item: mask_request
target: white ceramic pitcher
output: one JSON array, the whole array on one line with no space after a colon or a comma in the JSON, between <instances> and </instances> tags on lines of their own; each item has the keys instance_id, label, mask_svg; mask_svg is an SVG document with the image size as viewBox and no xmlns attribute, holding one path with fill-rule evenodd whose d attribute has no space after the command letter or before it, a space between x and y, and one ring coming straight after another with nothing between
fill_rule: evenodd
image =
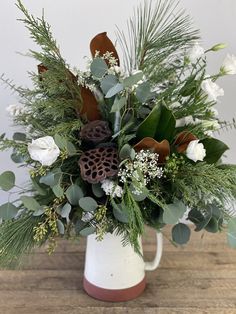
<instances>
[{"instance_id":1,"label":"white ceramic pitcher","mask_svg":"<svg viewBox=\"0 0 236 314\"><path fill-rule=\"evenodd\" d=\"M151 262L144 262L143 258L136 254L131 246L131 245L122 246L122 237L111 233L107 233L102 241L96 241L96 235L88 235L87 242L84 278L84 289L89 295L97 299L116 302L127 301L136 298L142 293L146 286L145 275L145 271L155 270L159 265L162 254L163 246L163 238L161 233L157 233L157 249L155 259ZM142 247L141 238L140 241L139 239L141 249Z\"/></svg>"}]
</instances>

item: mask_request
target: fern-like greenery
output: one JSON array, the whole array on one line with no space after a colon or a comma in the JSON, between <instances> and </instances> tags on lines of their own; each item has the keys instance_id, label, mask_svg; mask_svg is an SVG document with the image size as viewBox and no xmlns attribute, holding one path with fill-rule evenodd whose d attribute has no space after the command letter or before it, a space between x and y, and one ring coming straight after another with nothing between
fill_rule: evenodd
<instances>
[{"instance_id":1,"label":"fern-like greenery","mask_svg":"<svg viewBox=\"0 0 236 314\"><path fill-rule=\"evenodd\" d=\"M161 75L162 82L171 75L173 71L175 72L178 65L178 56L198 38L198 32L192 29L191 20L186 14L184 10L177 11L177 6L176 1L170 0L161 0L157 2L152 0L150 1L144 1L136 10L133 17L128 22L128 39L123 31L118 31L118 37L123 51L126 68L130 71L139 69L144 71L147 74L150 81L157 83Z\"/></svg>"}]
</instances>

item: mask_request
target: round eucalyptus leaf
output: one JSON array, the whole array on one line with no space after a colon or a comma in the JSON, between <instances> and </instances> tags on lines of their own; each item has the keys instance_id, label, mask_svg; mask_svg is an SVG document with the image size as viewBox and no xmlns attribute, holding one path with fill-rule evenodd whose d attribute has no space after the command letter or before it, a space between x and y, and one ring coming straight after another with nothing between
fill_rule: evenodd
<instances>
[{"instance_id":1,"label":"round eucalyptus leaf","mask_svg":"<svg viewBox=\"0 0 236 314\"><path fill-rule=\"evenodd\" d=\"M176 225L172 228L172 238L174 242L181 245L185 244L189 241L191 232L190 228L185 224L180 223Z\"/></svg>"},{"instance_id":2,"label":"round eucalyptus leaf","mask_svg":"<svg viewBox=\"0 0 236 314\"><path fill-rule=\"evenodd\" d=\"M79 234L80 234L80 235L85 237L90 235L94 233L96 229L95 227L91 226L86 228L85 228L82 230L81 230Z\"/></svg>"},{"instance_id":3,"label":"round eucalyptus leaf","mask_svg":"<svg viewBox=\"0 0 236 314\"><path fill-rule=\"evenodd\" d=\"M90 197L84 197L79 200L79 204L82 209L89 212L92 212L96 210L98 206L97 201Z\"/></svg>"},{"instance_id":4,"label":"round eucalyptus leaf","mask_svg":"<svg viewBox=\"0 0 236 314\"><path fill-rule=\"evenodd\" d=\"M92 186L92 190L94 195L99 198L103 196L104 194L104 190L102 189L100 184L99 183L97 184L93 184Z\"/></svg>"},{"instance_id":5,"label":"round eucalyptus leaf","mask_svg":"<svg viewBox=\"0 0 236 314\"><path fill-rule=\"evenodd\" d=\"M97 78L102 78L106 73L108 69L108 67L104 59L99 58L95 58L92 62L90 68L92 75Z\"/></svg>"},{"instance_id":6,"label":"round eucalyptus leaf","mask_svg":"<svg viewBox=\"0 0 236 314\"><path fill-rule=\"evenodd\" d=\"M6 203L0 206L0 219L1 217L4 221L12 219L15 217L18 211L18 208L12 204L8 202L9 203Z\"/></svg>"},{"instance_id":7,"label":"round eucalyptus leaf","mask_svg":"<svg viewBox=\"0 0 236 314\"><path fill-rule=\"evenodd\" d=\"M66 194L65 192L67 198L70 203L70 204L74 205L78 205L79 204L79 200L84 196L83 193L82 189L78 186L78 185L74 184L72 185L67 189Z\"/></svg>"},{"instance_id":8,"label":"round eucalyptus leaf","mask_svg":"<svg viewBox=\"0 0 236 314\"><path fill-rule=\"evenodd\" d=\"M33 197L27 196L23 196L20 198L25 208L29 209L27 210L35 211L39 210L41 207L41 206Z\"/></svg>"},{"instance_id":9,"label":"round eucalyptus leaf","mask_svg":"<svg viewBox=\"0 0 236 314\"><path fill-rule=\"evenodd\" d=\"M8 191L12 189L15 185L15 174L11 171L7 171L3 172L0 176L0 188L5 191Z\"/></svg>"},{"instance_id":10,"label":"round eucalyptus leaf","mask_svg":"<svg viewBox=\"0 0 236 314\"><path fill-rule=\"evenodd\" d=\"M57 226L59 234L64 235L65 233L65 229L64 225L61 220L58 219L57 222Z\"/></svg>"}]
</instances>

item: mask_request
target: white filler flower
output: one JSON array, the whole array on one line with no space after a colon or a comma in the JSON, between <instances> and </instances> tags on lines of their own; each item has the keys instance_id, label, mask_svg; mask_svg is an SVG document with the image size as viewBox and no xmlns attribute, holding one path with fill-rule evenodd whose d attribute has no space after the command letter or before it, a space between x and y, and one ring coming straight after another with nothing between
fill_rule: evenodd
<instances>
[{"instance_id":1,"label":"white filler flower","mask_svg":"<svg viewBox=\"0 0 236 314\"><path fill-rule=\"evenodd\" d=\"M200 141L198 140L194 140L190 142L187 148L186 153L187 157L195 162L199 161L203 161L203 160L206 155L206 151L203 144L198 142Z\"/></svg>"},{"instance_id":2,"label":"white filler flower","mask_svg":"<svg viewBox=\"0 0 236 314\"><path fill-rule=\"evenodd\" d=\"M197 43L195 43L193 47L188 51L188 55L187 56L191 63L193 64L197 62L204 54L205 52L203 47L202 47Z\"/></svg>"},{"instance_id":3,"label":"white filler flower","mask_svg":"<svg viewBox=\"0 0 236 314\"><path fill-rule=\"evenodd\" d=\"M236 56L232 55L230 55L228 54L223 62L222 67L225 73L231 75L235 75L236 73Z\"/></svg>"},{"instance_id":4,"label":"white filler flower","mask_svg":"<svg viewBox=\"0 0 236 314\"><path fill-rule=\"evenodd\" d=\"M204 92L208 95L208 101L217 101L217 98L220 96L224 96L224 90L218 85L210 79L206 79L201 83L201 87Z\"/></svg>"},{"instance_id":5,"label":"white filler flower","mask_svg":"<svg viewBox=\"0 0 236 314\"><path fill-rule=\"evenodd\" d=\"M117 185L115 182L108 179L107 179L102 182L101 187L104 191L106 195L111 195L113 197L117 197L121 198L123 194L123 190L121 186Z\"/></svg>"},{"instance_id":6,"label":"white filler flower","mask_svg":"<svg viewBox=\"0 0 236 314\"><path fill-rule=\"evenodd\" d=\"M60 154L60 151L54 140L52 136L45 136L47 137L42 137L31 141L33 142L28 144L28 150L30 155L33 160L38 161L44 166L51 166L57 159Z\"/></svg>"},{"instance_id":7,"label":"white filler flower","mask_svg":"<svg viewBox=\"0 0 236 314\"><path fill-rule=\"evenodd\" d=\"M24 106L20 104L13 104L9 105L6 109L6 110L9 114L10 116L15 117L16 117L21 114L24 114L26 111Z\"/></svg>"}]
</instances>

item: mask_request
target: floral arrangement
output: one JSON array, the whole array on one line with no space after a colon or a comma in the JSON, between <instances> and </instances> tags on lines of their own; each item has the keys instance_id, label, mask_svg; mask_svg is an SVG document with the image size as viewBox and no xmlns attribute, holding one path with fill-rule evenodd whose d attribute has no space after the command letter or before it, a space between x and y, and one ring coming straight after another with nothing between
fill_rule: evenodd
<instances>
[{"instance_id":1,"label":"floral arrangement","mask_svg":"<svg viewBox=\"0 0 236 314\"><path fill-rule=\"evenodd\" d=\"M200 47L198 31L192 29L191 20L183 11L177 9L175 1L148 1L139 6L128 23L128 37L122 30L117 33L118 42L123 53L123 62L119 57L115 47L105 32L95 36L90 43L91 54L86 71L71 69L62 56L48 24L44 18L36 18L29 14L21 2L16 3L24 16L23 21L33 39L41 48L40 52L31 50L29 54L39 62L37 73L30 73L34 86L30 89L16 86L2 75L2 80L20 96L21 103L7 108L15 124L25 131L16 132L10 140L3 134L0 138L0 150L14 149L10 158L21 166L29 169L30 183L23 187L15 187L15 175L11 170L0 174L0 188L10 193L9 202L0 206L0 265L5 266L16 263L22 255L48 241L48 251L53 252L59 237L74 239L96 233L98 240L102 240L105 233L114 232L123 236L124 244L129 243L139 252L138 237L143 234L145 224L161 231L166 225L172 225L172 243L183 245L189 241L191 230L183 217L195 225L195 231L205 230L213 233L227 229L229 244L236 248L236 220L232 206L236 196L236 166L223 163L222 156L228 149L227 145L214 137L214 132L236 126L235 122L220 121L215 108L218 98L225 93L215 82L222 76L236 74L236 57L228 54L217 74L207 75L207 55L224 48L225 44L218 44L207 50ZM16 191L18 197L11 201L11 197Z\"/></svg>"}]
</instances>

